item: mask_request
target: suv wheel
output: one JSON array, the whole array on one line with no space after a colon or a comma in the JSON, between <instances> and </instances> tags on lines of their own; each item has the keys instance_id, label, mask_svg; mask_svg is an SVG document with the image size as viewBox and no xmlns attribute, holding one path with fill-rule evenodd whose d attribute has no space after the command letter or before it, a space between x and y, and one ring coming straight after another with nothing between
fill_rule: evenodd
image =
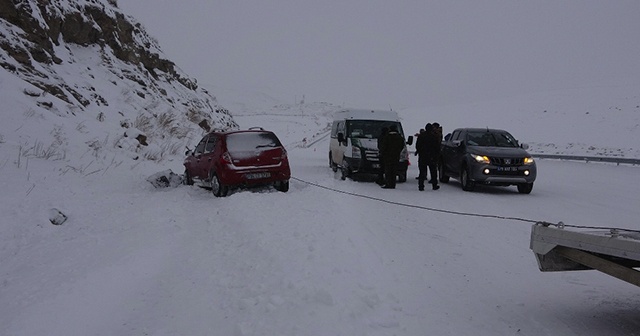
<instances>
[{"instance_id":1,"label":"suv wheel","mask_svg":"<svg viewBox=\"0 0 640 336\"><path fill-rule=\"evenodd\" d=\"M460 180L462 187L463 191L473 191L475 186L475 183L470 179L469 172L467 167L464 167L461 172L460 176Z\"/></svg>"},{"instance_id":2,"label":"suv wheel","mask_svg":"<svg viewBox=\"0 0 640 336\"><path fill-rule=\"evenodd\" d=\"M440 182L444 183L448 183L450 178L448 177L450 176L445 175L444 170L444 164L441 160L438 165L438 173Z\"/></svg>"},{"instance_id":3,"label":"suv wheel","mask_svg":"<svg viewBox=\"0 0 640 336\"><path fill-rule=\"evenodd\" d=\"M229 190L228 186L224 186L220 181L218 177L215 173L211 173L210 176L211 185L212 193L217 197L223 197L227 196Z\"/></svg>"},{"instance_id":4,"label":"suv wheel","mask_svg":"<svg viewBox=\"0 0 640 336\"><path fill-rule=\"evenodd\" d=\"M533 183L523 183L517 185L518 192L524 194L530 194L532 190L533 186Z\"/></svg>"}]
</instances>

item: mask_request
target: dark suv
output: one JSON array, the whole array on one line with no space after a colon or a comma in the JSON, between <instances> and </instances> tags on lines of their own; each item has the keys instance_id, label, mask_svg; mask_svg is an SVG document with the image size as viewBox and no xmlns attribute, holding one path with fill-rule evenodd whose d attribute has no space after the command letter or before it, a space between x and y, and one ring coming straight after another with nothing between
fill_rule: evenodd
<instances>
[{"instance_id":1,"label":"dark suv","mask_svg":"<svg viewBox=\"0 0 640 336\"><path fill-rule=\"evenodd\" d=\"M503 186L516 185L520 193L529 194L532 190L537 172L535 162L529 153L518 142L511 134L503 130L495 129L467 128L461 128L446 137L442 144L441 161L439 165L440 182L447 183L450 177L458 179L461 183L463 191L472 191L476 184L481 184Z\"/></svg>"},{"instance_id":2,"label":"dark suv","mask_svg":"<svg viewBox=\"0 0 640 336\"><path fill-rule=\"evenodd\" d=\"M224 198L232 188L259 186L273 186L277 190L284 192L289 190L290 169L287 152L276 135L272 132L257 128L247 130L231 131L214 131L204 136L193 152L188 151L184 163L185 168L184 179L185 183L189 185L196 183L204 187L210 188L215 196Z\"/></svg>"}]
</instances>

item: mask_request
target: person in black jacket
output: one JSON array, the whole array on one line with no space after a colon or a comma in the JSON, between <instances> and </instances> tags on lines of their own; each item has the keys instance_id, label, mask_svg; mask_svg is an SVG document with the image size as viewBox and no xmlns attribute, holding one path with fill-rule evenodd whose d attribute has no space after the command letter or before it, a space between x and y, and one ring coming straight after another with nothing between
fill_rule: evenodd
<instances>
[{"instance_id":1,"label":"person in black jacket","mask_svg":"<svg viewBox=\"0 0 640 336\"><path fill-rule=\"evenodd\" d=\"M383 127L381 130L379 137L377 139L377 143L379 164L380 166L378 172L378 177L376 181L377 184L381 185L381 186L385 184L384 171L385 171L384 158L382 154L382 150L384 139L388 132L388 127Z\"/></svg>"},{"instance_id":2,"label":"person in black jacket","mask_svg":"<svg viewBox=\"0 0 640 336\"><path fill-rule=\"evenodd\" d=\"M424 128L425 131L421 133L416 140L416 155L418 155L418 172L419 170L418 179L418 190L423 191L424 189L424 182L427 178L427 170L428 166L427 161L427 157L429 153L427 151L427 140L428 136L432 131L433 126L431 124L427 124Z\"/></svg>"},{"instance_id":3,"label":"person in black jacket","mask_svg":"<svg viewBox=\"0 0 640 336\"><path fill-rule=\"evenodd\" d=\"M429 122L425 127L425 132L421 132L418 136L416 140L416 155L418 155L418 166L419 170L418 183L419 190L422 191L424 190L424 182L427 177L427 169L428 165L427 158L428 155L427 150L427 146L426 144L428 135L432 130L432 126Z\"/></svg>"},{"instance_id":4,"label":"person in black jacket","mask_svg":"<svg viewBox=\"0 0 640 336\"><path fill-rule=\"evenodd\" d=\"M431 177L430 181L432 185L432 190L437 190L440 188L438 184L438 161L440 156L442 139L442 129L438 123L432 123L431 131L426 133L425 146L426 158L426 162L428 166ZM424 183L423 186L424 189Z\"/></svg>"},{"instance_id":5,"label":"person in black jacket","mask_svg":"<svg viewBox=\"0 0 640 336\"><path fill-rule=\"evenodd\" d=\"M440 157L440 145L442 142L442 132L438 123L428 124L425 128L425 132L419 136L416 142L416 150L418 154L418 168L421 172L418 176L418 190L423 191L424 189L424 182L427 178L427 168L429 168L429 172L431 176L431 185L433 190L437 190L441 188L438 184L438 160Z\"/></svg>"},{"instance_id":6,"label":"person in black jacket","mask_svg":"<svg viewBox=\"0 0 640 336\"><path fill-rule=\"evenodd\" d=\"M389 132L382 139L380 153L382 155L384 168L385 184L382 188L389 189L395 189L396 185L396 171L397 173L401 153L404 148L405 142L404 138L398 131L397 126L391 125L389 128Z\"/></svg>"}]
</instances>

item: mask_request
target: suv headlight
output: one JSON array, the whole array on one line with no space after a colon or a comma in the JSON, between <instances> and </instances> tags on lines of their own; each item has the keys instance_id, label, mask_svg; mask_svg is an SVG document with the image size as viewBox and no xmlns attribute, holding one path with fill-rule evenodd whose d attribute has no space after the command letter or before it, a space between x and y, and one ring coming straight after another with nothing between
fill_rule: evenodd
<instances>
[{"instance_id":1,"label":"suv headlight","mask_svg":"<svg viewBox=\"0 0 640 336\"><path fill-rule=\"evenodd\" d=\"M524 160L524 164L526 165L530 165L534 163L534 159L531 157L525 157Z\"/></svg>"},{"instance_id":2,"label":"suv headlight","mask_svg":"<svg viewBox=\"0 0 640 336\"><path fill-rule=\"evenodd\" d=\"M485 156L472 154L472 156L477 162L486 164L490 164L490 160L488 156Z\"/></svg>"}]
</instances>

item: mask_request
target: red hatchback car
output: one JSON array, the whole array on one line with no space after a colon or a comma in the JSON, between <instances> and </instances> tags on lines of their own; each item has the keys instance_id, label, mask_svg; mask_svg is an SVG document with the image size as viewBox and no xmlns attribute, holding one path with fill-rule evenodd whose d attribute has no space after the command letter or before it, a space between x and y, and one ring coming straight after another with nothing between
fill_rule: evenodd
<instances>
[{"instance_id":1,"label":"red hatchback car","mask_svg":"<svg viewBox=\"0 0 640 336\"><path fill-rule=\"evenodd\" d=\"M248 130L228 131L214 131L204 136L193 152L188 151L184 164L185 168L184 179L185 183L189 185L196 183L202 186L210 188L215 196L220 197L226 196L230 189L257 186L272 186L277 190L284 192L289 190L290 168L286 150L274 133L260 128L252 128Z\"/></svg>"}]
</instances>

